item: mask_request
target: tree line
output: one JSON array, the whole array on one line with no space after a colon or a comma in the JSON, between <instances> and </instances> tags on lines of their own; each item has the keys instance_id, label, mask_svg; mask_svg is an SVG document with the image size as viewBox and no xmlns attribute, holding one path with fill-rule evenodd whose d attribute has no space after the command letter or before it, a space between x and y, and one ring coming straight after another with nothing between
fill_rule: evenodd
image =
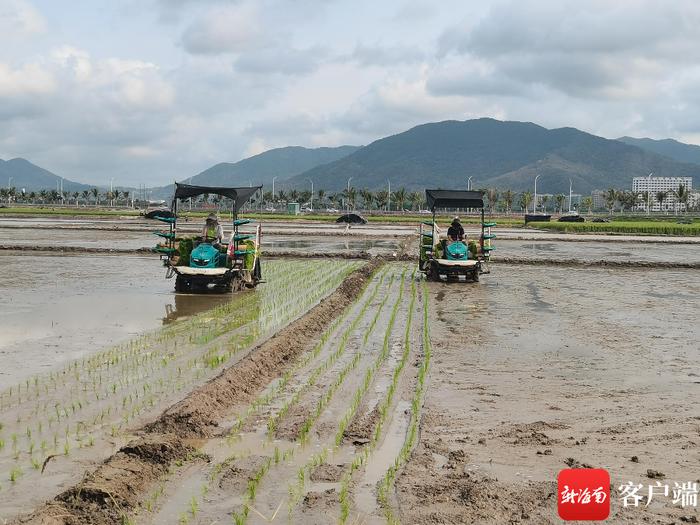
<instances>
[{"instance_id":1,"label":"tree line","mask_svg":"<svg viewBox=\"0 0 700 525\"><path fill-rule=\"evenodd\" d=\"M116 189L102 192L97 188L92 188L88 190L61 193L60 191L54 189L50 190L43 189L38 191L25 192L19 191L14 187L8 188L0 188L0 200L8 202L39 204L73 204L77 206L81 204L98 206L99 205L129 205L131 194L129 191L124 191Z\"/></svg>"},{"instance_id":2,"label":"tree line","mask_svg":"<svg viewBox=\"0 0 700 525\"><path fill-rule=\"evenodd\" d=\"M410 191L401 187L391 193L385 189L375 191L350 187L338 192L329 192L321 188L314 193L308 190L290 190L266 191L250 200L249 207L254 208L261 206L276 207L291 202L298 202L316 209L331 208L371 211L419 211L426 205L424 191ZM44 190L19 193L14 187L0 189L0 201L39 204L108 205L129 205L131 193L123 190L101 191L97 188L87 190L61 193L57 190ZM690 193L684 185L680 185L676 190L656 193L630 191L611 188L604 191L605 208L612 214L615 210L624 211L644 210L658 203L660 210L690 210ZM507 213L532 209L534 196L531 191L517 192L509 189L483 188L478 190L484 193L487 209L492 213L500 212ZM567 198L564 194L538 194L537 211L563 213ZM215 195L202 195L193 200L193 205L197 206L209 203L218 206L226 207L228 199ZM586 196L571 208L590 213L594 210L593 196Z\"/></svg>"}]
</instances>

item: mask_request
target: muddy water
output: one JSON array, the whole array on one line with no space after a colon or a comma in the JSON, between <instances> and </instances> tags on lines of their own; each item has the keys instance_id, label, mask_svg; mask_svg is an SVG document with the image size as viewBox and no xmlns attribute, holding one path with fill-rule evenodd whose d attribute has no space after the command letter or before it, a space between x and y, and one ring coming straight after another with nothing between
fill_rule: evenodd
<instances>
[{"instance_id":1,"label":"muddy water","mask_svg":"<svg viewBox=\"0 0 700 525\"><path fill-rule=\"evenodd\" d=\"M542 240L538 241L498 240L493 242L496 249L494 256L495 261L499 256L506 257L514 257L537 260L575 259L585 261L598 261L673 262L700 262L700 244L670 244L623 242L618 243L589 241L571 242Z\"/></svg>"},{"instance_id":2,"label":"muddy water","mask_svg":"<svg viewBox=\"0 0 700 525\"><path fill-rule=\"evenodd\" d=\"M501 265L475 285L431 284L431 337L434 354L419 446L397 485L403 522L418 523L438 515L441 523L557 523L555 495L557 473L568 465L607 468L614 488L625 483L655 483L646 475L649 469L662 472L668 485L697 477L698 398L698 370L700 330L697 323L697 299L700 289L697 270L674 270L541 268ZM681 509L669 499L655 502L647 508L621 509L618 494L611 496L614 523L679 522L679 516L694 514L694 509ZM497 492L499 500L488 498Z\"/></svg>"},{"instance_id":3,"label":"muddy water","mask_svg":"<svg viewBox=\"0 0 700 525\"><path fill-rule=\"evenodd\" d=\"M164 279L164 270L155 257L109 256L53 256L0 253L0 289L3 293L0 305L0 357L3 365L0 369L0 390L36 373L48 370L63 362L78 358L184 316L189 316L227 301L229 296L209 295L205 297L173 294L173 281Z\"/></svg>"},{"instance_id":4,"label":"muddy water","mask_svg":"<svg viewBox=\"0 0 700 525\"><path fill-rule=\"evenodd\" d=\"M114 231L28 228L0 228L0 244L16 246L40 246L49 249L56 247L73 246L89 248L134 249L155 246L157 237L147 232Z\"/></svg>"},{"instance_id":5,"label":"muddy water","mask_svg":"<svg viewBox=\"0 0 700 525\"><path fill-rule=\"evenodd\" d=\"M54 229L23 227L3 227L0 222L0 245L39 247L50 249L60 247L103 248L126 250L154 247L159 239L149 231L116 231L88 229ZM276 251L310 253L343 253L366 252L379 255L396 252L399 247L399 241L395 238L380 239L374 238L359 238L352 236L317 236L309 235L301 236L266 234L263 239L265 252L272 253ZM158 229L157 225L152 225L153 232Z\"/></svg>"},{"instance_id":6,"label":"muddy water","mask_svg":"<svg viewBox=\"0 0 700 525\"><path fill-rule=\"evenodd\" d=\"M368 252L372 254L385 254L397 252L399 248L399 241L395 239L359 239L339 237L320 237L316 238L307 236L302 237L269 235L264 237L264 243L266 251L273 253L277 251L303 252L310 253L341 253Z\"/></svg>"}]
</instances>

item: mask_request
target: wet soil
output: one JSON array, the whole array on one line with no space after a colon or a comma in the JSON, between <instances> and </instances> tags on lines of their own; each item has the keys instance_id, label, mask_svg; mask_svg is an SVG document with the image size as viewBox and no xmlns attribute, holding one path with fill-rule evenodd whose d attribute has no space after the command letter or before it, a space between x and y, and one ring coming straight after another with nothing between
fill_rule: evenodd
<instances>
[{"instance_id":1,"label":"wet soil","mask_svg":"<svg viewBox=\"0 0 700 525\"><path fill-rule=\"evenodd\" d=\"M0 508L3 518L16 515L76 482L85 470L90 470L125 444L133 435L134 430L153 420L166 408L213 377L225 366L233 366L256 346L332 292L348 273L362 263L337 261L321 265L287 260L267 263L265 270L268 285L251 292L228 295L225 303L205 314L167 324L165 328L113 347L103 348L78 361L73 361L44 375L38 375L0 391L0 440L0 470L3 474L0 484ZM315 286L301 298L296 293L296 283L288 275L315 282ZM41 463L47 457L51 458L42 470ZM34 483L35 491L25 490Z\"/></svg>"},{"instance_id":2,"label":"wet soil","mask_svg":"<svg viewBox=\"0 0 700 525\"><path fill-rule=\"evenodd\" d=\"M499 263L478 284L427 284L427 324L423 324L423 282L412 280L413 263L391 263L374 272L378 259L358 271L310 311L281 330L271 319L265 333L276 333L228 362L225 370L186 384L166 411L162 403L136 420L148 446L129 445L124 438L111 444L118 452L98 466L89 447L75 453L91 473L80 484L64 476L61 495L29 517L35 524L53 518L58 523L118 523L125 517L146 524L285 521L293 523L385 523L390 509L401 523L560 523L556 515L556 475L563 467L607 467L613 481L613 522L620 523L667 523L692 520L698 512L657 497L647 508L621 508L617 486L627 482L685 482L697 479L700 415L694 405L700 383L697 370L699 332L695 305L700 289L696 271L658 267L660 261L637 261L637 265L655 264L655 269L623 267L625 255L606 268L583 258L568 267ZM417 441L386 502L380 502L379 487L408 441L415 408L421 412ZM432 344L432 362L422 391L418 379L426 358L422 337L427 328ZM207 340L187 349L203 353L221 343ZM176 453L144 453L167 442ZM418 391L425 392L422 406L411 403ZM220 325L228 341L240 336ZM280 293L274 289L267 299L276 302ZM317 264L329 266L338 262L330 259ZM321 274L304 279L316 283Z\"/></svg>"},{"instance_id":3,"label":"wet soil","mask_svg":"<svg viewBox=\"0 0 700 525\"><path fill-rule=\"evenodd\" d=\"M364 266L345 279L337 289L305 315L280 331L235 366L225 370L217 377L162 414L157 421L147 427L149 432L175 432L181 435L201 437L210 436L215 433L220 420L235 408L248 402L272 380L283 372L286 364L292 362L307 346L309 341L319 336L338 314L356 299L358 291L363 289L368 279L381 263L375 262Z\"/></svg>"},{"instance_id":4,"label":"wet soil","mask_svg":"<svg viewBox=\"0 0 700 525\"><path fill-rule=\"evenodd\" d=\"M699 331L693 305L700 288L697 272L549 268L545 274L535 267L497 265L492 274L474 286L431 284L431 335L434 357L426 396L419 443L396 483L401 523L559 523L556 508L556 477L561 468L598 466L609 470L613 487L611 519L616 523L672 523L684 516L697 516L698 510L671 504L671 499L658 498L645 508L622 508L617 487L630 481L647 485L649 469L662 471L669 484L697 479L700 416L694 401L698 394L697 368Z\"/></svg>"}]
</instances>

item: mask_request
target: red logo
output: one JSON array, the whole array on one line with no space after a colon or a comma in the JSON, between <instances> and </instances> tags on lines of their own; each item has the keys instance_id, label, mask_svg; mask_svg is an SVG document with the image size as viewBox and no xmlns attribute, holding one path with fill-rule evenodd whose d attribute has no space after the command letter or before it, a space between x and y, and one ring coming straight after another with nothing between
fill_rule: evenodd
<instances>
[{"instance_id":1,"label":"red logo","mask_svg":"<svg viewBox=\"0 0 700 525\"><path fill-rule=\"evenodd\" d=\"M567 469L561 470L558 476L558 515L564 520L605 520L610 514L610 475L605 469Z\"/></svg>"}]
</instances>

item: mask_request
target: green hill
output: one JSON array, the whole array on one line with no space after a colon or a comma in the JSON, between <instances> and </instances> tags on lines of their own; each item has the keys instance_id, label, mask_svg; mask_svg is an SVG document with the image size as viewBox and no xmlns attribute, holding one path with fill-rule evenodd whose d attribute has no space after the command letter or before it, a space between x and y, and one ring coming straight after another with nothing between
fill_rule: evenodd
<instances>
[{"instance_id":1,"label":"green hill","mask_svg":"<svg viewBox=\"0 0 700 525\"><path fill-rule=\"evenodd\" d=\"M700 146L697 145L687 144L671 139L656 140L648 138L636 138L624 136L616 140L671 158L679 162L700 164Z\"/></svg>"},{"instance_id":2,"label":"green hill","mask_svg":"<svg viewBox=\"0 0 700 525\"><path fill-rule=\"evenodd\" d=\"M277 177L276 184L281 184L283 180L308 170L319 165L329 163L353 153L359 147L351 146L308 148L295 146L273 149L234 163L224 162L217 164L182 182L210 186L245 186L262 184L271 187L273 177ZM154 189L152 195L159 198L171 197L173 192L172 185Z\"/></svg>"},{"instance_id":3,"label":"green hill","mask_svg":"<svg viewBox=\"0 0 700 525\"><path fill-rule=\"evenodd\" d=\"M35 165L23 158L16 158L6 161L0 159L0 185L5 187L9 184L11 179L11 186L15 187L19 192L24 189L28 192L32 191L57 189L60 185L61 177L47 170ZM90 188L90 186L65 179L63 179L63 190L66 192L81 191Z\"/></svg>"},{"instance_id":4,"label":"green hill","mask_svg":"<svg viewBox=\"0 0 700 525\"><path fill-rule=\"evenodd\" d=\"M465 121L449 121L420 125L402 133L378 140L339 160L313 168L290 179L287 185L302 184L305 179L311 178L316 186L332 190L342 190L351 176L353 187L374 189L385 188L389 179L394 188L401 186L414 190L429 187L457 188L466 186L467 178L471 176L474 188L496 187L518 190L532 189L535 175L539 173L538 190L544 192L568 192L570 178L577 193L587 193L596 188L630 188L633 176L647 175L651 171L669 176L691 176L700 171L697 166L677 162L666 157L614 140L605 139L573 128L548 129L532 123L520 122L506 122L485 118Z\"/></svg>"}]
</instances>

